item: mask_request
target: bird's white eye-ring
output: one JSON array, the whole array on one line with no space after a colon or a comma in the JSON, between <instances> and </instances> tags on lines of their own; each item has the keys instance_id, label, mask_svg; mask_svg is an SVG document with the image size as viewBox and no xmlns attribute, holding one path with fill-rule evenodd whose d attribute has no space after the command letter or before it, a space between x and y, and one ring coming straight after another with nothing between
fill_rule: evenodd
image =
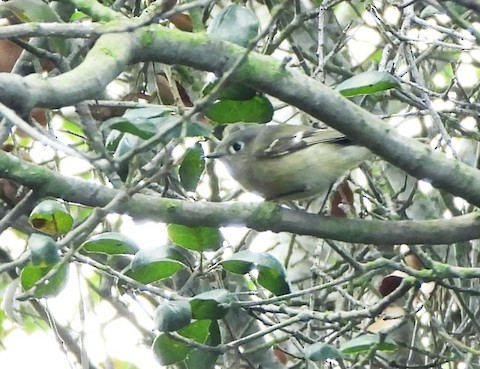
<instances>
[{"instance_id":1,"label":"bird's white eye-ring","mask_svg":"<svg viewBox=\"0 0 480 369\"><path fill-rule=\"evenodd\" d=\"M241 141L237 141L237 142L232 143L229 148L229 150L231 154L235 154L242 150L243 149L245 144Z\"/></svg>"}]
</instances>

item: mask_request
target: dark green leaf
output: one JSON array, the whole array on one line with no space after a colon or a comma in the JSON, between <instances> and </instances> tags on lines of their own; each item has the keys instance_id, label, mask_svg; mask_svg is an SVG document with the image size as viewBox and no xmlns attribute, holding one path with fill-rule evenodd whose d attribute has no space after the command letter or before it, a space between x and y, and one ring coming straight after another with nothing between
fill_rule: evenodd
<instances>
[{"instance_id":1,"label":"dark green leaf","mask_svg":"<svg viewBox=\"0 0 480 369\"><path fill-rule=\"evenodd\" d=\"M193 121L187 122L186 137L202 137L210 135L212 131L212 126L199 122ZM178 126L170 132L172 138L181 138L181 132L182 126Z\"/></svg>"},{"instance_id":2,"label":"dark green leaf","mask_svg":"<svg viewBox=\"0 0 480 369\"><path fill-rule=\"evenodd\" d=\"M180 180L185 190L190 191L195 191L205 167L205 162L203 158L204 153L201 145L198 143L192 147L188 149L180 167L179 172Z\"/></svg>"},{"instance_id":3,"label":"dark green leaf","mask_svg":"<svg viewBox=\"0 0 480 369\"><path fill-rule=\"evenodd\" d=\"M171 246L163 246L159 248L142 250L141 250L136 254L132 261L130 270L127 273L127 275L143 283L149 283L163 279L171 276L181 269L189 266L189 261L179 248Z\"/></svg>"},{"instance_id":4,"label":"dark green leaf","mask_svg":"<svg viewBox=\"0 0 480 369\"><path fill-rule=\"evenodd\" d=\"M276 267L269 267L257 266L259 271L258 278L258 283L265 288L271 292L276 295L282 295L290 293L290 287L288 282L286 278L279 269L281 268L284 270L282 265L277 261L279 260L273 259L279 263ZM272 258L274 257L270 255Z\"/></svg>"},{"instance_id":5,"label":"dark green leaf","mask_svg":"<svg viewBox=\"0 0 480 369\"><path fill-rule=\"evenodd\" d=\"M61 265L50 278L46 281L36 285L38 281L46 275L52 268L56 268L56 265L47 267L43 267L35 266L31 264L27 264L22 270L21 275L21 282L22 286L25 291L30 290L35 285L34 296L38 298L44 298L56 296L63 288L67 281L69 265L65 264Z\"/></svg>"},{"instance_id":6,"label":"dark green leaf","mask_svg":"<svg viewBox=\"0 0 480 369\"><path fill-rule=\"evenodd\" d=\"M174 331L178 330L188 325L192 318L192 312L191 307L188 301L168 301L158 306L155 312L155 328L163 332L167 332Z\"/></svg>"},{"instance_id":7,"label":"dark green leaf","mask_svg":"<svg viewBox=\"0 0 480 369\"><path fill-rule=\"evenodd\" d=\"M138 251L138 247L134 241L128 238L122 234L117 232L106 232L101 234L94 236L87 241L83 245L83 249L86 251L96 253L101 253L110 255L121 254L134 254Z\"/></svg>"},{"instance_id":8,"label":"dark green leaf","mask_svg":"<svg viewBox=\"0 0 480 369\"><path fill-rule=\"evenodd\" d=\"M128 119L124 117L114 117L105 122L104 124L108 124L103 128L108 128L113 130L117 130L124 133L128 133L138 137L144 140L151 138L161 130L167 132L179 124L178 119L170 119L170 117L153 118L149 119L148 118Z\"/></svg>"},{"instance_id":9,"label":"dark green leaf","mask_svg":"<svg viewBox=\"0 0 480 369\"><path fill-rule=\"evenodd\" d=\"M328 359L333 359L342 358L341 352L331 345L321 342L317 342L317 343L307 346L304 351L305 358L314 361L324 361Z\"/></svg>"},{"instance_id":10,"label":"dark green leaf","mask_svg":"<svg viewBox=\"0 0 480 369\"><path fill-rule=\"evenodd\" d=\"M190 303L192 310L193 317L196 319L221 319L227 314L228 310L228 306L224 306L231 302L233 298L229 291L222 289L216 289L218 290L213 290L202 293L195 296L190 300Z\"/></svg>"},{"instance_id":11,"label":"dark green leaf","mask_svg":"<svg viewBox=\"0 0 480 369\"><path fill-rule=\"evenodd\" d=\"M353 355L361 353L368 352L375 344L378 351L394 351L398 348L394 340L390 337L377 334L365 334L348 341L341 345L340 350L343 354L351 354Z\"/></svg>"},{"instance_id":12,"label":"dark green leaf","mask_svg":"<svg viewBox=\"0 0 480 369\"><path fill-rule=\"evenodd\" d=\"M129 133L142 139L146 140L154 136L157 130L157 127L154 122L150 121L141 122L129 121L122 117L115 117L108 121L109 125L109 128L117 130L124 133Z\"/></svg>"},{"instance_id":13,"label":"dark green leaf","mask_svg":"<svg viewBox=\"0 0 480 369\"><path fill-rule=\"evenodd\" d=\"M105 142L105 146L109 153L112 154L116 151L118 147L123 136L123 133L117 130L111 130L108 134L106 139Z\"/></svg>"},{"instance_id":14,"label":"dark green leaf","mask_svg":"<svg viewBox=\"0 0 480 369\"><path fill-rule=\"evenodd\" d=\"M256 96L249 100L240 101L234 100L220 100L216 102L207 110L206 115L208 118L218 123L252 122L253 123L265 123L270 122L273 116L274 109L270 101L265 96Z\"/></svg>"},{"instance_id":15,"label":"dark green leaf","mask_svg":"<svg viewBox=\"0 0 480 369\"><path fill-rule=\"evenodd\" d=\"M245 251L241 251L233 255L221 263L224 269L232 273L239 274L245 274L256 268L258 271L258 280L259 284L276 295L281 295L290 293L290 289L289 284L286 278L286 272L283 266L278 260L268 253L256 253L246 250Z\"/></svg>"},{"instance_id":16,"label":"dark green leaf","mask_svg":"<svg viewBox=\"0 0 480 369\"><path fill-rule=\"evenodd\" d=\"M241 46L246 47L251 40L257 36L259 27L259 23L255 14L247 8L241 5L231 4L226 7L216 16L206 31L213 36L229 42L235 43Z\"/></svg>"},{"instance_id":17,"label":"dark green leaf","mask_svg":"<svg viewBox=\"0 0 480 369\"><path fill-rule=\"evenodd\" d=\"M161 106L157 107L149 107L134 109L130 109L126 110L123 116L126 120L134 122L146 122L154 118L169 116L173 113L173 109L168 108Z\"/></svg>"},{"instance_id":18,"label":"dark green leaf","mask_svg":"<svg viewBox=\"0 0 480 369\"><path fill-rule=\"evenodd\" d=\"M249 100L255 97L257 91L246 85L237 83L228 83L222 90L219 97L220 100ZM203 90L203 94L208 95L211 91L217 84L217 82L210 82Z\"/></svg>"},{"instance_id":19,"label":"dark green leaf","mask_svg":"<svg viewBox=\"0 0 480 369\"><path fill-rule=\"evenodd\" d=\"M116 146L115 151L112 155L116 158L119 158L128 153L132 150L139 144L140 138L132 134L128 133L120 133L117 140L112 142L108 142L108 147L113 147L114 143L118 142ZM122 180L126 179L128 175L129 165L129 161L124 160L120 162L117 171ZM115 130L110 132L116 132ZM109 137L111 137L109 133Z\"/></svg>"},{"instance_id":20,"label":"dark green leaf","mask_svg":"<svg viewBox=\"0 0 480 369\"><path fill-rule=\"evenodd\" d=\"M185 362L188 369L196 369L200 368L205 369L213 369L219 354L209 351L200 349L196 349L189 353ZM209 334L207 339L205 343L210 346L216 346L221 344L221 339L219 327L217 321L212 321L209 328Z\"/></svg>"},{"instance_id":21,"label":"dark green leaf","mask_svg":"<svg viewBox=\"0 0 480 369\"><path fill-rule=\"evenodd\" d=\"M129 110L121 117L116 117L106 120L102 126L102 130L117 130L122 132L131 134L144 140L150 139L154 136L161 137L164 142L167 142L173 138L179 138L183 132L187 137L207 136L210 132L211 128L204 124L194 121L190 121L186 123L186 128L184 133L180 117L170 110L163 108L144 108Z\"/></svg>"},{"instance_id":22,"label":"dark green leaf","mask_svg":"<svg viewBox=\"0 0 480 369\"><path fill-rule=\"evenodd\" d=\"M36 206L32 211L29 217L29 221L35 229L47 234L62 235L68 232L72 228L73 222L73 218L62 204L53 200L45 200Z\"/></svg>"},{"instance_id":23,"label":"dark green leaf","mask_svg":"<svg viewBox=\"0 0 480 369\"><path fill-rule=\"evenodd\" d=\"M55 264L59 261L60 257L57 245L55 241L50 237L38 234L31 234L28 240L28 246L31 252L31 261L34 266L39 267L47 267L51 266Z\"/></svg>"},{"instance_id":24,"label":"dark green leaf","mask_svg":"<svg viewBox=\"0 0 480 369\"><path fill-rule=\"evenodd\" d=\"M170 365L180 362L186 359L187 356L193 349L180 342L175 340L164 334L161 334L155 338L152 349L155 357L159 363L159 364L163 366Z\"/></svg>"},{"instance_id":25,"label":"dark green leaf","mask_svg":"<svg viewBox=\"0 0 480 369\"><path fill-rule=\"evenodd\" d=\"M386 90L399 87L400 83L399 79L387 72L377 71L369 71L354 76L344 81L336 86L336 90L344 96L367 95Z\"/></svg>"},{"instance_id":26,"label":"dark green leaf","mask_svg":"<svg viewBox=\"0 0 480 369\"><path fill-rule=\"evenodd\" d=\"M124 113L122 117L115 117L107 120L102 124L102 129L117 130L125 133L129 133L145 140L150 138L157 134L165 134L180 123L178 117L174 117L172 109L167 109L163 107L153 108L149 108L129 109Z\"/></svg>"},{"instance_id":27,"label":"dark green leaf","mask_svg":"<svg viewBox=\"0 0 480 369\"><path fill-rule=\"evenodd\" d=\"M214 250L218 250L221 246L223 242L223 237L219 229L207 227L188 227L183 225L171 224L167 227L168 236L172 242L187 249L199 251Z\"/></svg>"},{"instance_id":28,"label":"dark green leaf","mask_svg":"<svg viewBox=\"0 0 480 369\"><path fill-rule=\"evenodd\" d=\"M193 347L189 347L183 343L177 341L164 334L161 334L155 339L152 347L154 354L160 365L170 365L185 360L189 353L193 351ZM200 320L194 322L178 331L181 336L188 338L200 343L205 343L209 335L209 332L211 321L207 320Z\"/></svg>"}]
</instances>

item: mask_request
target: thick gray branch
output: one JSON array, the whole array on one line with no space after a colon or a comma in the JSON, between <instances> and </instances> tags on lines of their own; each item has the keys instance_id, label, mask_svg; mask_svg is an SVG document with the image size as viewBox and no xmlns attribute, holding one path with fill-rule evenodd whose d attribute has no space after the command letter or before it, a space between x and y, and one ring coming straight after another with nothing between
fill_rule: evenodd
<instances>
[{"instance_id":1,"label":"thick gray branch","mask_svg":"<svg viewBox=\"0 0 480 369\"><path fill-rule=\"evenodd\" d=\"M245 226L260 231L271 230L275 232L288 232L350 242L374 244L433 244L457 242L480 238L480 220L476 213L449 219L421 221L386 221L336 219L284 208L268 202L259 204L237 203L215 203L174 200L150 195L136 194L112 210L120 213L127 214L138 220L147 219L193 226ZM74 178L65 177L44 167L24 162L8 153L0 152L0 173L6 178L36 190L38 196L50 196L93 207L101 207L106 205L117 195L118 191L86 181Z\"/></svg>"},{"instance_id":2,"label":"thick gray branch","mask_svg":"<svg viewBox=\"0 0 480 369\"><path fill-rule=\"evenodd\" d=\"M451 160L412 139L403 137L377 117L344 98L324 85L295 70L286 68L278 61L268 56L251 53L245 62L233 75L233 79L241 81L297 107L330 125L415 177L431 181L434 186L439 187L476 205L480 205L480 172L460 162ZM118 33L101 36L82 64L70 72L48 79L42 79L36 76L22 78L6 74L0 74L0 101L23 112L37 106L52 108L73 104L88 98L94 97L130 63L148 60L153 60L170 64L183 64L202 70L212 71L220 75L226 72L242 54L244 49L235 45L215 40L204 34L190 34L154 25L131 33Z\"/></svg>"}]
</instances>

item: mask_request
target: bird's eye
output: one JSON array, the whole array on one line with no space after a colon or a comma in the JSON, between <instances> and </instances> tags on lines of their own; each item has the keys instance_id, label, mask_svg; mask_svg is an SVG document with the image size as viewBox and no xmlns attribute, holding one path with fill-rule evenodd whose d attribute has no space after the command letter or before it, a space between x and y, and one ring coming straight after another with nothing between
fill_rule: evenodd
<instances>
[{"instance_id":1,"label":"bird's eye","mask_svg":"<svg viewBox=\"0 0 480 369\"><path fill-rule=\"evenodd\" d=\"M240 141L239 142L235 142L230 145L229 150L231 154L235 154L242 150L244 147L244 143Z\"/></svg>"}]
</instances>

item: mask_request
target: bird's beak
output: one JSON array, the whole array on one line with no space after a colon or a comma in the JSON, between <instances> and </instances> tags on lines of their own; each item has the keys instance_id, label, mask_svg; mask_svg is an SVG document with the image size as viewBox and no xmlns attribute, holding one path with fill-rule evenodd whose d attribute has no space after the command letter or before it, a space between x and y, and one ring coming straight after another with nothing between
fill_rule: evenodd
<instances>
[{"instance_id":1,"label":"bird's beak","mask_svg":"<svg viewBox=\"0 0 480 369\"><path fill-rule=\"evenodd\" d=\"M223 154L218 152L214 152L203 156L204 160L205 158L208 159L217 159L222 157L223 155Z\"/></svg>"}]
</instances>

